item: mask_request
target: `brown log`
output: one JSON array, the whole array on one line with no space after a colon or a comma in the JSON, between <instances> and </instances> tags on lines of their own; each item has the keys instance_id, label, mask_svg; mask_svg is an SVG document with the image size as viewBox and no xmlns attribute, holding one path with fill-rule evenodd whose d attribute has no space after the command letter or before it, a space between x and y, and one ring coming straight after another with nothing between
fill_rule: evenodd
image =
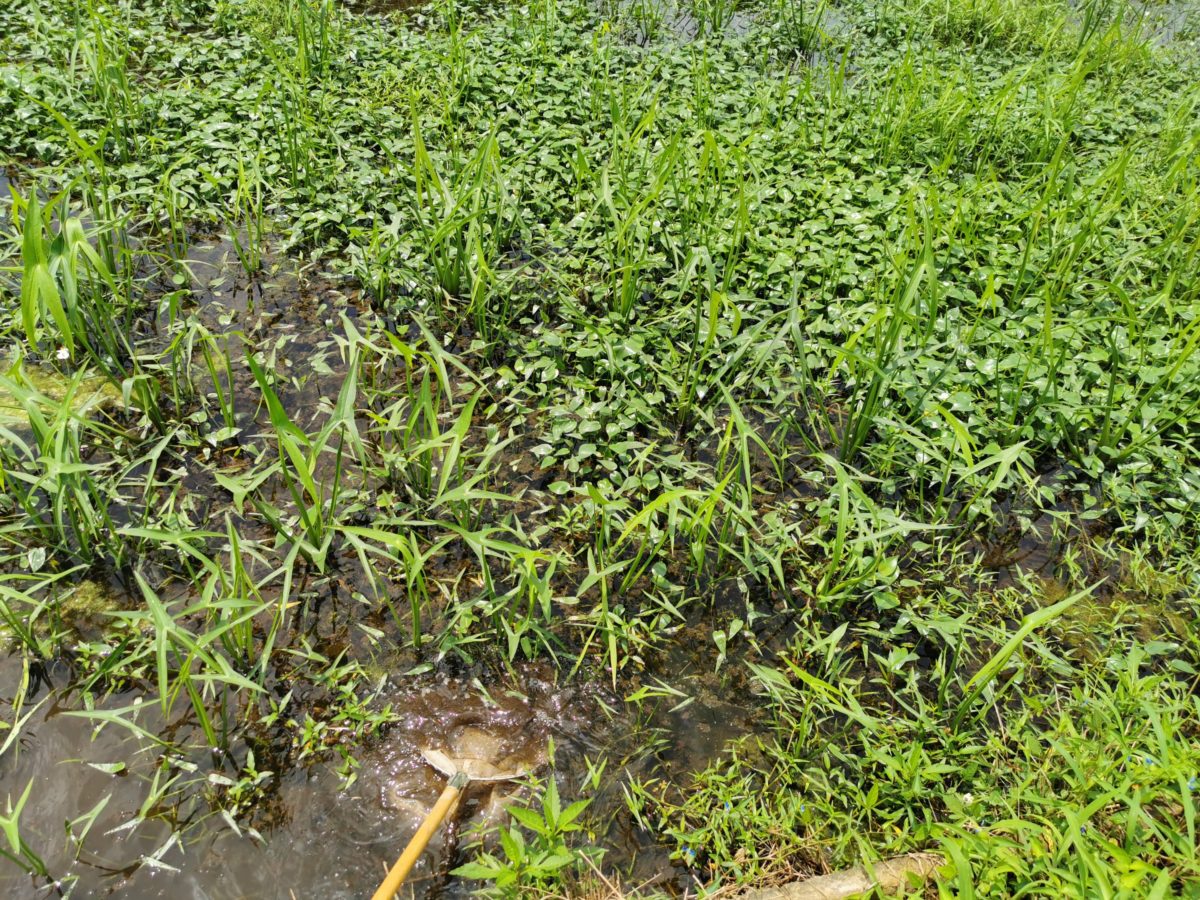
<instances>
[{"instance_id":1,"label":"brown log","mask_svg":"<svg viewBox=\"0 0 1200 900\"><path fill-rule=\"evenodd\" d=\"M870 868L859 866L826 875L814 877L776 887L755 889L737 895L735 900L840 900L865 893L877 887L886 892L891 893L931 880L945 861L940 855L932 853L912 853L874 863Z\"/></svg>"}]
</instances>

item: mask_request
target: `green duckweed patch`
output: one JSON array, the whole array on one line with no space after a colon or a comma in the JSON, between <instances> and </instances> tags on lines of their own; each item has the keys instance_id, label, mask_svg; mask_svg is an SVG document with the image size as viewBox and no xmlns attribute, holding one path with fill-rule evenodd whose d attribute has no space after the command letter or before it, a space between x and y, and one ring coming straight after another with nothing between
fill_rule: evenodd
<instances>
[{"instance_id":1,"label":"green duckweed patch","mask_svg":"<svg viewBox=\"0 0 1200 900\"><path fill-rule=\"evenodd\" d=\"M34 404L43 408L56 406L69 408L73 414L81 416L119 406L122 401L120 390L102 375L71 379L45 366L10 368L4 378L14 387L10 390L0 383L0 424L9 427L27 428L31 424L27 404Z\"/></svg>"}]
</instances>

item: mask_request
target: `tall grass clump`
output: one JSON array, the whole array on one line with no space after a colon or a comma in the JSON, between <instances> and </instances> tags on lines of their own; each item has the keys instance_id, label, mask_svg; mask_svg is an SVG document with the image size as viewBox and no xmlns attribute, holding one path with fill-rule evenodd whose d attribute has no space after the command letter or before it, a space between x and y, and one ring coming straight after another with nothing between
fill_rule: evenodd
<instances>
[{"instance_id":1,"label":"tall grass clump","mask_svg":"<svg viewBox=\"0 0 1200 900\"><path fill-rule=\"evenodd\" d=\"M92 243L78 217L62 213L57 229L52 218L56 209L65 203L65 193L51 198L44 207L35 189L27 199L18 199L14 212L21 216L21 273L20 320L30 350L47 352L62 347L68 359L77 353L115 375L133 355L128 337L132 308L125 293L130 285L113 272Z\"/></svg>"}]
</instances>

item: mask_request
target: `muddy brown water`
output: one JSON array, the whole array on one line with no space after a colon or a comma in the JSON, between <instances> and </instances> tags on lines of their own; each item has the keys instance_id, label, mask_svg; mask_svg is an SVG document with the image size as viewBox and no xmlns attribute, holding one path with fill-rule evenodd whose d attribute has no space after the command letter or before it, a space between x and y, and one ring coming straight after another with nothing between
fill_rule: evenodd
<instances>
[{"instance_id":1,"label":"muddy brown water","mask_svg":"<svg viewBox=\"0 0 1200 900\"><path fill-rule=\"evenodd\" d=\"M392 698L398 719L382 738L359 750L357 779L347 788L334 759L270 777L270 808L254 835L211 813L201 799L206 781L221 774L203 749L172 771L185 783L174 798L147 808L157 771L161 785L164 749L148 737L79 716L79 702L66 690L67 672L54 669L27 693L23 712L33 711L10 750L0 758L0 792L15 800L33 784L20 820L22 838L38 853L65 896L143 898L346 898L367 896L444 787L444 778L421 760L421 747L446 747L468 735L512 765L529 767L537 778L556 777L564 798L595 796L593 814L607 825L601 844L610 848L608 864L663 883L686 882L686 872L674 870L667 851L636 830L623 812L621 787L633 774L678 777L717 758L729 740L750 729L754 710L729 698L712 672L710 654L674 652L663 664L675 672L672 686L694 698L682 711L638 712L596 681L559 684L550 668L527 666L509 684L486 686L449 680L398 678ZM411 897L467 897L470 886L446 876L478 834L505 821L504 805L530 796L525 781L470 788L452 832L438 834L413 875ZM149 735L170 727L157 704L128 692L99 705L101 709L121 709ZM13 898L59 896L45 879L20 872L11 862L0 861L0 895ZM0 710L9 722L22 676L22 661L12 655L0 663ZM598 789L584 788L587 765L607 759L609 772ZM71 822L81 841L68 839L64 823Z\"/></svg>"}]
</instances>

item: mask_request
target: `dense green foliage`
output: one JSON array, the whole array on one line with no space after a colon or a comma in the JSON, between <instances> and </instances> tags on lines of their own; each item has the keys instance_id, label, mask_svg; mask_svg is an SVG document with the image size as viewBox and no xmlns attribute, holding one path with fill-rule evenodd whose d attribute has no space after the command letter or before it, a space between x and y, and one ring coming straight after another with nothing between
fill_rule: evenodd
<instances>
[{"instance_id":1,"label":"dense green foliage","mask_svg":"<svg viewBox=\"0 0 1200 900\"><path fill-rule=\"evenodd\" d=\"M82 713L171 745L141 817L191 802L244 822L266 791L251 746L285 767L340 751L348 778L364 743L391 720L374 668L493 677L528 659L629 692L683 629L703 623L718 667L754 676L768 722L692 785L630 781L627 806L639 825L705 884L768 878L921 847L948 853L948 894L1160 897L1200 891L1195 844L1197 523L1200 494L1200 90L1187 8L1010 0L628 4L433 5L404 15L355 12L325 0L17 1L0 10L0 161L14 180L0 250L0 318L9 354L0 388L24 416L0 420L0 611L16 651L35 664L67 658ZM582 805L562 824L554 800L503 832L511 867L489 850L462 873L492 872L496 891L550 890L572 867L562 855ZM131 692L189 716L165 737L110 704ZM92 579L113 586L103 628L84 627L71 598ZM102 415L61 401L99 375L121 393ZM195 249L216 232L236 264L213 273ZM14 864L57 879L33 846L11 841ZM294 684L318 685L323 699L286 711ZM1038 574L1020 570L1021 542L1047 549ZM219 748L220 760L196 762L196 747Z\"/></svg>"}]
</instances>

